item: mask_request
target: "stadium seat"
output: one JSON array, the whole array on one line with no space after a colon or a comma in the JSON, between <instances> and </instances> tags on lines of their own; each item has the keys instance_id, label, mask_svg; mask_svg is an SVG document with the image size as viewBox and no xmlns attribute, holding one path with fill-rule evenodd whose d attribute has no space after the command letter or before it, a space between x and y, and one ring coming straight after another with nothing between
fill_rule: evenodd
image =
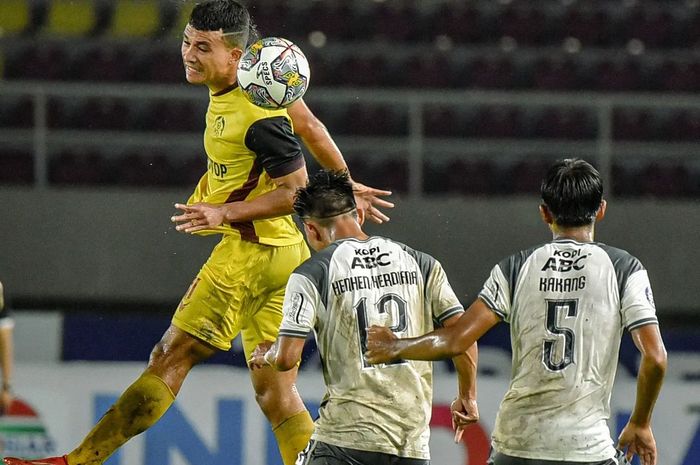
<instances>
[{"instance_id":1,"label":"stadium seat","mask_svg":"<svg viewBox=\"0 0 700 465\"><path fill-rule=\"evenodd\" d=\"M544 15L541 11L532 7L525 7L520 6L508 8L498 19L499 32L503 36L511 37L516 40L519 44L532 45L545 40L547 31L546 26L548 24ZM540 27L533 27L536 23Z\"/></svg>"},{"instance_id":2,"label":"stadium seat","mask_svg":"<svg viewBox=\"0 0 700 465\"><path fill-rule=\"evenodd\" d=\"M31 13L30 0L3 0L0 4L0 37L19 35L28 29L31 23Z\"/></svg>"},{"instance_id":3,"label":"stadium seat","mask_svg":"<svg viewBox=\"0 0 700 465\"><path fill-rule=\"evenodd\" d=\"M124 37L128 38L147 37L151 37L156 35L160 32L161 20L160 6L157 0L117 0L114 4L110 25L107 31L108 35L114 37Z\"/></svg>"},{"instance_id":4,"label":"stadium seat","mask_svg":"<svg viewBox=\"0 0 700 465\"><path fill-rule=\"evenodd\" d=\"M0 150L0 184L29 184L33 182L33 157L30 149L16 149L5 147Z\"/></svg>"},{"instance_id":5,"label":"stadium seat","mask_svg":"<svg viewBox=\"0 0 700 465\"><path fill-rule=\"evenodd\" d=\"M550 58L546 57L537 61L534 67L532 82L534 88L545 90L576 90L580 85L580 79L577 74L576 65L572 60L560 58Z\"/></svg>"},{"instance_id":6,"label":"stadium seat","mask_svg":"<svg viewBox=\"0 0 700 465\"><path fill-rule=\"evenodd\" d=\"M649 111L643 110L623 109L614 111L613 118L613 138L616 140L649 140L654 138L653 126L651 121L652 117Z\"/></svg>"},{"instance_id":7,"label":"stadium seat","mask_svg":"<svg viewBox=\"0 0 700 465\"><path fill-rule=\"evenodd\" d=\"M478 58L471 63L468 73L463 73L470 75L468 79L464 77L459 78L457 84L460 86L467 86L476 88L495 89L502 89L513 88L515 81L515 74L513 63L508 59L501 57L490 57L488 58Z\"/></svg>"},{"instance_id":8,"label":"stadium seat","mask_svg":"<svg viewBox=\"0 0 700 465\"><path fill-rule=\"evenodd\" d=\"M91 35L95 29L98 20L97 9L95 0L50 0L46 16L45 25L41 32L47 36L66 37L81 37Z\"/></svg>"},{"instance_id":9,"label":"stadium seat","mask_svg":"<svg viewBox=\"0 0 700 465\"><path fill-rule=\"evenodd\" d=\"M441 33L445 35L458 44L475 43L483 42L487 37L486 31L490 30L484 26L484 22L480 11L474 6L465 2L455 2L451 4L444 3L427 22L427 24L440 24Z\"/></svg>"},{"instance_id":10,"label":"stadium seat","mask_svg":"<svg viewBox=\"0 0 700 465\"><path fill-rule=\"evenodd\" d=\"M32 98L28 96L16 98L10 97L0 96L0 128L29 128L33 126L33 109L34 107Z\"/></svg>"},{"instance_id":11,"label":"stadium seat","mask_svg":"<svg viewBox=\"0 0 700 465\"><path fill-rule=\"evenodd\" d=\"M12 56L7 57L6 69L5 73L7 78L33 80L65 80L70 61L66 51L60 44L48 43L35 43L25 47L21 47L21 53L12 53Z\"/></svg>"},{"instance_id":12,"label":"stadium seat","mask_svg":"<svg viewBox=\"0 0 700 465\"><path fill-rule=\"evenodd\" d=\"M134 63L136 57L125 47L119 44L114 44L107 47L99 46L93 47L83 51L77 59L71 69L71 78L77 80L103 82L117 82L134 80L132 76L136 71L135 66L124 65Z\"/></svg>"},{"instance_id":13,"label":"stadium seat","mask_svg":"<svg viewBox=\"0 0 700 465\"><path fill-rule=\"evenodd\" d=\"M146 187L160 187L170 185L172 182L170 174L173 170L167 157L161 153L158 153L134 151L120 157L116 162L114 170L118 184L122 185Z\"/></svg>"},{"instance_id":14,"label":"stadium seat","mask_svg":"<svg viewBox=\"0 0 700 465\"><path fill-rule=\"evenodd\" d=\"M521 125L521 114L519 109L515 107L493 106L495 107L484 107L479 109L476 116L472 121L470 125L473 131L474 137L487 138L514 138L523 135L523 129Z\"/></svg>"},{"instance_id":15,"label":"stadium seat","mask_svg":"<svg viewBox=\"0 0 700 465\"><path fill-rule=\"evenodd\" d=\"M459 137L463 136L463 115L456 111L454 106L430 105L425 107L424 116L424 132L427 137Z\"/></svg>"},{"instance_id":16,"label":"stadium seat","mask_svg":"<svg viewBox=\"0 0 700 465\"><path fill-rule=\"evenodd\" d=\"M659 76L660 86L661 90L676 92L697 92L700 88L700 63L696 61L688 63L688 62L667 61L660 67Z\"/></svg>"},{"instance_id":17,"label":"stadium seat","mask_svg":"<svg viewBox=\"0 0 700 465\"><path fill-rule=\"evenodd\" d=\"M540 137L550 139L561 139L576 140L592 138L595 136L595 123L591 115L579 109L564 109L563 108L548 108L537 118L533 134L536 137Z\"/></svg>"},{"instance_id":18,"label":"stadium seat","mask_svg":"<svg viewBox=\"0 0 700 465\"><path fill-rule=\"evenodd\" d=\"M688 195L690 191L690 174L688 168L681 163L673 162L668 163L662 162L650 162L641 172L638 181L640 184L640 194L662 198L675 197L682 197Z\"/></svg>"},{"instance_id":19,"label":"stadium seat","mask_svg":"<svg viewBox=\"0 0 700 465\"><path fill-rule=\"evenodd\" d=\"M52 184L73 186L78 185L95 185L105 182L105 161L100 155L90 150L80 149L73 151L65 151L50 158L49 165L49 180Z\"/></svg>"}]
</instances>

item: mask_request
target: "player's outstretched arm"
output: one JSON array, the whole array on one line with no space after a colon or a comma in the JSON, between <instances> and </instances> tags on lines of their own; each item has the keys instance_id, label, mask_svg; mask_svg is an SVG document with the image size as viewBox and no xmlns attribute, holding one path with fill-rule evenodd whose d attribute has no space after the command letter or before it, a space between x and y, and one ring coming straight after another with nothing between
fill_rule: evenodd
<instances>
[{"instance_id":1,"label":"player's outstretched arm","mask_svg":"<svg viewBox=\"0 0 700 465\"><path fill-rule=\"evenodd\" d=\"M477 299L457 321L454 325L442 328L415 338L398 339L387 327L373 326L368 329L368 333L366 357L369 363L385 363L399 358L418 360L437 360L454 357L465 353L483 334L500 321L499 317L487 307L481 299Z\"/></svg>"},{"instance_id":2,"label":"player's outstretched arm","mask_svg":"<svg viewBox=\"0 0 700 465\"><path fill-rule=\"evenodd\" d=\"M324 124L314 115L302 99L300 99L288 108L288 113L293 123L295 131L300 137L313 156L323 168L335 170L349 170L341 153ZM353 180L353 188L358 208L365 211L365 217L376 223L381 223L389 221L389 217L379 210L379 208L393 208L394 204L380 197L391 196L391 191L376 189L357 182Z\"/></svg>"},{"instance_id":3,"label":"player's outstretched arm","mask_svg":"<svg viewBox=\"0 0 700 465\"><path fill-rule=\"evenodd\" d=\"M224 223L233 223L282 216L293 212L293 200L297 189L306 185L307 179L307 168L303 167L293 172L274 179L277 188L250 201L238 201L220 205L215 205L207 203L199 203L191 205L175 204L175 208L179 209L184 213L171 217L171 221L177 224L176 230L187 233L192 233L217 227Z\"/></svg>"},{"instance_id":4,"label":"player's outstretched arm","mask_svg":"<svg viewBox=\"0 0 700 465\"><path fill-rule=\"evenodd\" d=\"M651 415L662 385L667 363L667 354L657 325L646 325L631 331L632 338L641 355L641 360L637 382L637 391L635 405L629 421L620 434L618 442L618 447L626 451L627 458L631 460L632 455L638 455L642 465L656 465L657 459L657 452L655 440L651 428Z\"/></svg>"}]
</instances>

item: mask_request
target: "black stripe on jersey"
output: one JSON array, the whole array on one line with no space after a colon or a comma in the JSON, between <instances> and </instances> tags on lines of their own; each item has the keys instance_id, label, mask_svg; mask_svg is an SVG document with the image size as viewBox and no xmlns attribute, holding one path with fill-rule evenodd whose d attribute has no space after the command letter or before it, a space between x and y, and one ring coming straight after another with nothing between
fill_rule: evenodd
<instances>
[{"instance_id":1,"label":"black stripe on jersey","mask_svg":"<svg viewBox=\"0 0 700 465\"><path fill-rule=\"evenodd\" d=\"M245 200L255 188L258 184L260 176L262 173L262 167L259 162L255 160L248 175L247 179L241 187L232 191L228 197L226 203ZM231 226L239 231L242 239L250 242L259 243L259 238L256 233L253 221L245 221L247 222L230 223Z\"/></svg>"},{"instance_id":2,"label":"black stripe on jersey","mask_svg":"<svg viewBox=\"0 0 700 465\"><path fill-rule=\"evenodd\" d=\"M440 325L446 320L452 317L452 316L457 315L464 312L464 308L460 305L451 308L447 310L439 316L437 320Z\"/></svg>"},{"instance_id":3,"label":"black stripe on jersey","mask_svg":"<svg viewBox=\"0 0 700 465\"><path fill-rule=\"evenodd\" d=\"M624 250L606 245L601 243L596 243L609 257L614 267L618 284L620 300L622 300L624 291L628 278L637 271L645 270L643 266L639 260Z\"/></svg>"},{"instance_id":4,"label":"black stripe on jersey","mask_svg":"<svg viewBox=\"0 0 700 465\"><path fill-rule=\"evenodd\" d=\"M258 120L253 123L248 130L245 137L245 145L256 154L257 159L272 178L277 178L291 173L303 167L305 163L300 145L293 133L291 125L288 119L282 116L277 116Z\"/></svg>"},{"instance_id":5,"label":"black stripe on jersey","mask_svg":"<svg viewBox=\"0 0 700 465\"><path fill-rule=\"evenodd\" d=\"M655 317L648 317L650 318L645 318L634 322L629 324L627 328L628 331L631 331L637 328L651 324L657 324L658 326L658 319Z\"/></svg>"},{"instance_id":6,"label":"black stripe on jersey","mask_svg":"<svg viewBox=\"0 0 700 465\"><path fill-rule=\"evenodd\" d=\"M284 336L305 339L311 331L300 331L285 329L278 332L279 336Z\"/></svg>"},{"instance_id":7,"label":"black stripe on jersey","mask_svg":"<svg viewBox=\"0 0 700 465\"><path fill-rule=\"evenodd\" d=\"M424 293L427 293L427 286L428 280L436 262L435 258L423 252L414 249L400 242L392 241L402 248L407 253L415 259L421 272L423 279L424 289Z\"/></svg>"},{"instance_id":8,"label":"black stripe on jersey","mask_svg":"<svg viewBox=\"0 0 700 465\"><path fill-rule=\"evenodd\" d=\"M499 310L495 303L489 297L482 293L481 292L478 296L478 298L479 298L485 302L488 307L502 319L505 320L505 314Z\"/></svg>"},{"instance_id":9,"label":"black stripe on jersey","mask_svg":"<svg viewBox=\"0 0 700 465\"><path fill-rule=\"evenodd\" d=\"M541 245L523 250L510 256L499 262L497 266L501 269L501 271L506 278L509 284L510 301L512 302L515 289L516 282L523 265L531 254L536 250L542 247Z\"/></svg>"},{"instance_id":10,"label":"black stripe on jersey","mask_svg":"<svg viewBox=\"0 0 700 465\"><path fill-rule=\"evenodd\" d=\"M297 267L294 272L306 277L316 288L319 294L321 301L326 307L328 306L329 284L329 265L333 254L340 244L337 242L330 245L321 251L316 253L309 259Z\"/></svg>"}]
</instances>

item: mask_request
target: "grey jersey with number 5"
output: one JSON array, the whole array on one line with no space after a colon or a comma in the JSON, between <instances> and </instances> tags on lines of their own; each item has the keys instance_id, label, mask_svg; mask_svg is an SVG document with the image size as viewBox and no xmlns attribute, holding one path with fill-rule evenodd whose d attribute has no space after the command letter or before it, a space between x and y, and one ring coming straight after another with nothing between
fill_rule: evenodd
<instances>
[{"instance_id":1,"label":"grey jersey with number 5","mask_svg":"<svg viewBox=\"0 0 700 465\"><path fill-rule=\"evenodd\" d=\"M610 398L618 361L619 346L624 328L629 330L657 322L651 289L646 271L638 260L625 251L597 243L580 243L570 240L559 240L510 256L494 267L479 296L496 313L510 324L513 363L511 383L499 410L493 437L493 447L503 454L532 459L587 462L612 458L615 452L606 422L610 414Z\"/></svg>"},{"instance_id":2,"label":"grey jersey with number 5","mask_svg":"<svg viewBox=\"0 0 700 465\"><path fill-rule=\"evenodd\" d=\"M463 308L449 284L441 265L430 256L388 239L376 236L364 241L348 239L334 243L301 265L291 276L287 287L280 335L304 338L314 330L322 362L327 391L321 404L313 438L337 446L414 458L429 459L429 424L432 402L432 362L405 361L392 364L371 366L364 359L366 329L372 325L389 326L398 337L413 337L432 331L434 325L462 312Z\"/></svg>"}]
</instances>

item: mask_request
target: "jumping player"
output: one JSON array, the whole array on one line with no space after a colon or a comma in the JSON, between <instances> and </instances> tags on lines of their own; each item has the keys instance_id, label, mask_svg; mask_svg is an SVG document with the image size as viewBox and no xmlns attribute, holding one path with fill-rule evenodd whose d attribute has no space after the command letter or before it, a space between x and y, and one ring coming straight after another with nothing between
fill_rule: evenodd
<instances>
[{"instance_id":1,"label":"jumping player","mask_svg":"<svg viewBox=\"0 0 700 465\"><path fill-rule=\"evenodd\" d=\"M221 233L223 237L185 294L160 342L154 347L146 370L118 399L76 449L62 457L33 460L4 458L5 464L99 465L128 440L155 424L173 402L191 368L220 350L229 350L233 339L240 333L247 358L258 344L275 339L282 316L281 311L285 285L292 270L309 256L309 250L291 217L294 192L306 184L307 174L302 152L293 132L293 123L323 167L345 169L345 162L324 127L301 101L289 110L268 111L248 103L236 83L236 69L253 27L248 11L234 0L214 0L196 4L184 32L181 52L188 83L206 85L211 93L204 137L209 166L186 205L179 205L184 213L173 218L182 232ZM251 379L259 406L271 424L285 465L291 465L308 441L313 427L313 422L295 388L296 368L283 373L267 368L251 372ZM391 206L387 201L377 201L376 196L389 193L357 185L357 193L369 209L368 214L379 222L388 219L371 204Z\"/></svg>"}]
</instances>

